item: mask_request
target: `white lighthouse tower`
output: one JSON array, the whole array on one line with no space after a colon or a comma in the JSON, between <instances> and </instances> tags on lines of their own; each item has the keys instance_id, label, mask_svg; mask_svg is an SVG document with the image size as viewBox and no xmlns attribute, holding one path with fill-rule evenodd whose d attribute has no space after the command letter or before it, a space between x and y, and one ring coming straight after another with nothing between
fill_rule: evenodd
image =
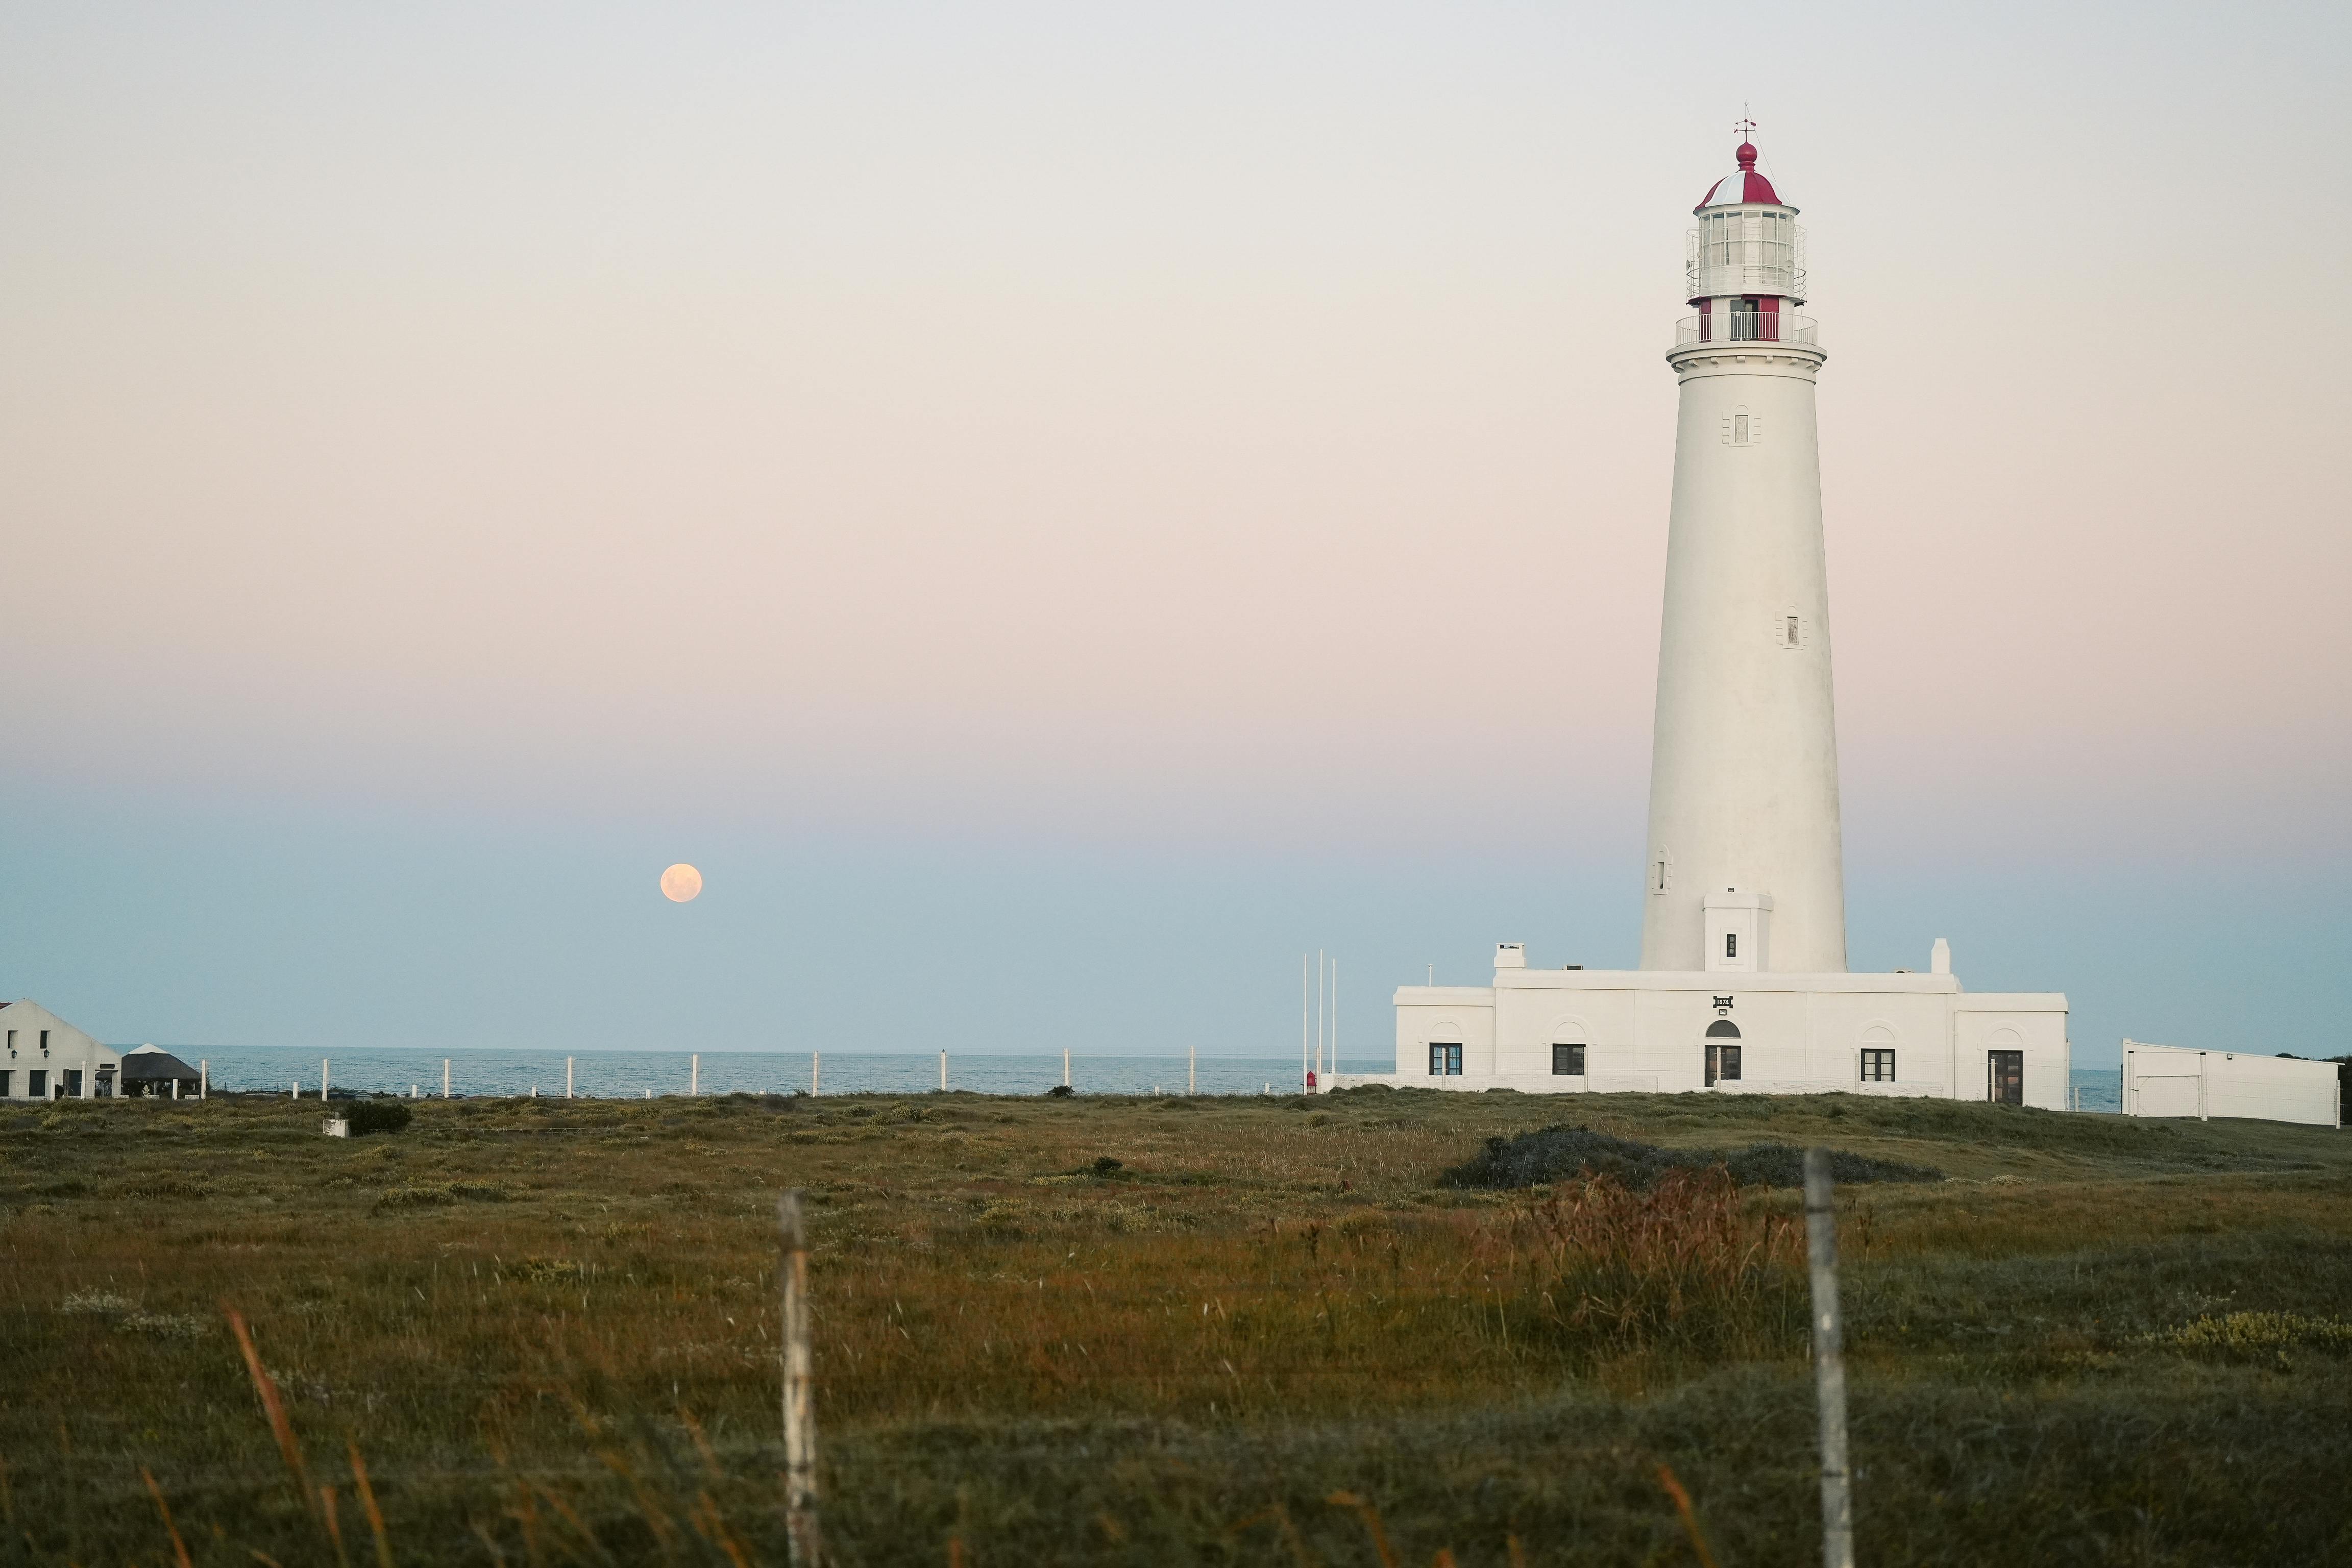
<instances>
[{"instance_id":1,"label":"white lighthouse tower","mask_svg":"<svg viewBox=\"0 0 2352 1568\"><path fill-rule=\"evenodd\" d=\"M1686 300L1698 313L1683 321L1668 360L1681 384L1654 742L1641 968L1829 973L1846 969L1840 819L1814 381L1824 361L1812 321L1794 312L1806 298L1802 232L1743 141L1734 171L1708 189L1688 244Z\"/></svg>"},{"instance_id":2,"label":"white lighthouse tower","mask_svg":"<svg viewBox=\"0 0 2352 1568\"><path fill-rule=\"evenodd\" d=\"M1395 1072L1328 1080L1528 1092L1860 1093L1981 1100L2056 1109L2067 1103L2071 1055L2063 994L1968 992L1954 973L1946 942L1923 942L1925 967L1872 973L1848 971L1815 386L1824 359L1812 321L1796 313L1807 298L1802 233L1745 141L1733 173L1708 188L1689 247L1684 296L1691 309L1665 358L1679 380L1679 409L1657 689L1640 967L1622 971L1539 965L1522 942L1496 942L1490 983L1472 985L1407 984L1395 991Z\"/></svg>"}]
</instances>

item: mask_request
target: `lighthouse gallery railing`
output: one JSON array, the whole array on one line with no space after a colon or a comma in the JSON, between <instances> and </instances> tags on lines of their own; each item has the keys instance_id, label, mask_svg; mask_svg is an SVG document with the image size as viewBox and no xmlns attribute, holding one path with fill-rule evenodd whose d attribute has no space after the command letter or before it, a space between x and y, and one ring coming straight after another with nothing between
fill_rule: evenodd
<instances>
[{"instance_id":1,"label":"lighthouse gallery railing","mask_svg":"<svg viewBox=\"0 0 2352 1568\"><path fill-rule=\"evenodd\" d=\"M1676 326L1676 348L1711 342L1782 342L1809 347L1818 347L1817 323L1812 318L1787 313L1760 313L1754 315L1694 316L1682 319Z\"/></svg>"}]
</instances>

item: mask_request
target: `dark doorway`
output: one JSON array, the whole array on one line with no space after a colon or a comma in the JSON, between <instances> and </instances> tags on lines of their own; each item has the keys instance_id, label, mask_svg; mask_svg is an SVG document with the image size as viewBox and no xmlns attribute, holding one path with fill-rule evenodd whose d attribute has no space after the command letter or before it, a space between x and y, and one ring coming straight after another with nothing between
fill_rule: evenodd
<instances>
[{"instance_id":1,"label":"dark doorway","mask_svg":"<svg viewBox=\"0 0 2352 1568\"><path fill-rule=\"evenodd\" d=\"M1994 1049L1988 1052L1988 1100L1993 1103L2022 1106L2023 1101L2023 1054L2021 1050Z\"/></svg>"},{"instance_id":2,"label":"dark doorway","mask_svg":"<svg viewBox=\"0 0 2352 1568\"><path fill-rule=\"evenodd\" d=\"M1738 1080L1741 1077L1741 1058L1740 1032L1737 1026L1727 1019L1719 1019L1707 1027L1705 1055L1705 1081L1709 1088L1723 1080Z\"/></svg>"}]
</instances>

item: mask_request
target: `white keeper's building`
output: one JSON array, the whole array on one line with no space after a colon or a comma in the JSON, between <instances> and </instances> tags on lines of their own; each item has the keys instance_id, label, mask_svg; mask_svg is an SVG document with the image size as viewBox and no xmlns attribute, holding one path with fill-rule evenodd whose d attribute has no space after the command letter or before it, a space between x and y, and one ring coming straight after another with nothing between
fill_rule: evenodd
<instances>
[{"instance_id":1,"label":"white keeper's building","mask_svg":"<svg viewBox=\"0 0 2352 1568\"><path fill-rule=\"evenodd\" d=\"M1370 1082L1537 1091L1865 1092L2066 1107L2072 1059L2063 994L1965 992L1938 939L1924 973L1847 973L1832 664L1814 395L1824 356L1812 319L1795 313L1806 297L1803 233L1743 142L1733 171L1698 205L1686 263L1688 316L1667 359L1681 386L1654 744L1641 968L1627 973L1529 967L1521 943L1499 943L1491 985L1402 987L1395 994L1397 1072L1333 1076L1330 1088Z\"/></svg>"}]
</instances>

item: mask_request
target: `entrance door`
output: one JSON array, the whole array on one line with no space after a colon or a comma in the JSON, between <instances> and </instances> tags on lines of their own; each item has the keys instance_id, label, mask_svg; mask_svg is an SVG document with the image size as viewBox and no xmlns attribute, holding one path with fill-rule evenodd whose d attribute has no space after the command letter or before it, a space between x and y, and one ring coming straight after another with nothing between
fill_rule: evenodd
<instances>
[{"instance_id":1,"label":"entrance door","mask_svg":"<svg viewBox=\"0 0 2352 1568\"><path fill-rule=\"evenodd\" d=\"M1738 1080L1741 1077L1741 1058L1740 1030L1727 1019L1720 1019L1707 1026L1705 1047L1705 1083L1709 1088L1723 1080Z\"/></svg>"},{"instance_id":2,"label":"entrance door","mask_svg":"<svg viewBox=\"0 0 2352 1568\"><path fill-rule=\"evenodd\" d=\"M1998 1104L2022 1105L2023 1078L2023 1051L1997 1049L1988 1051L1988 1100Z\"/></svg>"}]
</instances>

